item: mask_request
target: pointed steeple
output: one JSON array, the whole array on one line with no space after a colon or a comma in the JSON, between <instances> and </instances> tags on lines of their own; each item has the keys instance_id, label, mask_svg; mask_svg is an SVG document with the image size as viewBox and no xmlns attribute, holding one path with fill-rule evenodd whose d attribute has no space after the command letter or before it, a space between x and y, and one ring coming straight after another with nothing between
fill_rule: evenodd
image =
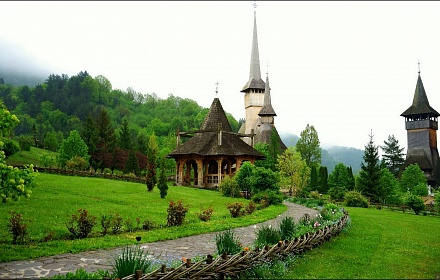
<instances>
[{"instance_id":1,"label":"pointed steeple","mask_svg":"<svg viewBox=\"0 0 440 280\"><path fill-rule=\"evenodd\" d=\"M249 76L249 80L243 88L242 91L243 92L247 91L249 89L264 89L265 87L264 81L261 78L260 64L259 57L258 41L257 32L256 15L256 11L254 11L254 18L253 35L252 46L251 59Z\"/></svg>"},{"instance_id":2,"label":"pointed steeple","mask_svg":"<svg viewBox=\"0 0 440 280\"><path fill-rule=\"evenodd\" d=\"M268 75L267 73L266 80L263 106L261 109L258 115L261 116L276 116L276 114L271 104L271 99L269 81Z\"/></svg>"},{"instance_id":3,"label":"pointed steeple","mask_svg":"<svg viewBox=\"0 0 440 280\"><path fill-rule=\"evenodd\" d=\"M430 116L434 116L436 117L440 115L437 111L430 106L424 87L422 81L420 74L420 70L419 73L416 87L413 99L413 103L412 104L406 111L401 114L401 116L407 117L415 115L419 115L426 114Z\"/></svg>"},{"instance_id":4,"label":"pointed steeple","mask_svg":"<svg viewBox=\"0 0 440 280\"><path fill-rule=\"evenodd\" d=\"M214 98L209 111L201 127L201 130L206 130L215 131L220 127L223 131L230 132L232 131L231 127L228 120L225 112L220 102L219 98Z\"/></svg>"}]
</instances>

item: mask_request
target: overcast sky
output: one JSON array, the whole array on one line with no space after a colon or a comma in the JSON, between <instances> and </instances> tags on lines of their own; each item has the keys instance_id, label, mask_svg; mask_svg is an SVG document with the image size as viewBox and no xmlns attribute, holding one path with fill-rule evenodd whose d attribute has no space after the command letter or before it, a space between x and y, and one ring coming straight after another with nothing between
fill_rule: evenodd
<instances>
[{"instance_id":1,"label":"overcast sky","mask_svg":"<svg viewBox=\"0 0 440 280\"><path fill-rule=\"evenodd\" d=\"M376 145L382 145L389 135L394 134L403 148L407 146L404 118L400 116L412 103L420 63L421 75L431 106L440 111L440 1L419 2L396 1L350 2L312 2L258 1L256 10L262 79L269 73L273 109L278 113L274 123L280 132L298 134L309 124L315 126L322 146L339 145L364 149L372 129ZM57 2L8 2L0 1L0 41L11 46L25 57L32 57L36 63L51 73L73 75L85 70L92 76L103 75L110 80L114 88L125 90L130 87L141 93L154 93L165 99L169 94L194 100L204 107L211 106L218 81L218 96L225 110L238 119L245 116L243 95L240 91L247 81L249 74L254 7L254 1L237 1L215 2L208 1L146 2L100 2L81 1Z\"/></svg>"}]
</instances>

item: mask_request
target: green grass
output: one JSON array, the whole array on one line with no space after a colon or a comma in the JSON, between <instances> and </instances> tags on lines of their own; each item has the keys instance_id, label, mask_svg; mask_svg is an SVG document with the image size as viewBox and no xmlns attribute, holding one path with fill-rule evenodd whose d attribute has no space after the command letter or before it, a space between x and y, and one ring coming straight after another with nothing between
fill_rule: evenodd
<instances>
[{"instance_id":1,"label":"green grass","mask_svg":"<svg viewBox=\"0 0 440 280\"><path fill-rule=\"evenodd\" d=\"M27 164L32 164L36 166L40 166L40 157L45 154L49 156L53 156L54 158L57 153L50 151L34 147L30 147L30 151L20 151L12 155L6 159L6 163L9 165L13 165L15 166Z\"/></svg>"},{"instance_id":2,"label":"green grass","mask_svg":"<svg viewBox=\"0 0 440 280\"><path fill-rule=\"evenodd\" d=\"M354 208L346 207L352 220L348 231L313 250L309 251L294 262L294 266L284 275L284 279L313 278L331 278L335 279L372 278L380 279L389 278L398 279L433 278L440 277L440 218L403 213L372 209Z\"/></svg>"},{"instance_id":3,"label":"green grass","mask_svg":"<svg viewBox=\"0 0 440 280\"><path fill-rule=\"evenodd\" d=\"M223 197L219 192L170 185L166 199L160 199L159 189L155 188L152 192L148 192L145 184L109 180L100 178L87 178L39 173L36 180L37 184L30 198L12 202L0 205L0 262L27 259L64 253L76 253L81 251L120 246L137 243L134 237L141 236L143 242L151 242L161 240L172 239L209 232L213 232L257 223L274 218L286 210L284 205L272 206L243 217L231 218L226 206L227 203L240 201L247 204L249 200ZM190 207L184 223L181 227L166 227L155 229L151 231L141 231L101 237L101 226L97 225L92 233L92 237L79 240L66 240L69 234L65 224L80 208L88 210L90 214L97 217L98 224L102 214L113 213L118 213L125 219L130 218L133 222L138 216L142 221L147 220L153 221L161 225L165 225L167 221L167 210L170 199L176 201L180 199ZM32 242L27 245L12 245L12 235L8 231L9 211L14 211L22 214L25 221L28 225L29 237L34 241L42 239L52 233L55 237L54 241L44 242ZM199 221L196 213L210 205L214 210L211 220L207 222Z\"/></svg>"}]
</instances>

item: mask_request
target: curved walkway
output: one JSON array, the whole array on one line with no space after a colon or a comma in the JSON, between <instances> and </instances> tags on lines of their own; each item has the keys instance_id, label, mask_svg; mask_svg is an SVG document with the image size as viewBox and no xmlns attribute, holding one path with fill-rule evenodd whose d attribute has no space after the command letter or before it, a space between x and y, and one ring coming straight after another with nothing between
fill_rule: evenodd
<instances>
[{"instance_id":1,"label":"curved walkway","mask_svg":"<svg viewBox=\"0 0 440 280\"><path fill-rule=\"evenodd\" d=\"M74 272L78 269L83 268L88 272L95 272L99 270L112 270L111 264L115 257L122 251L123 247L119 248L104 249L93 251L88 251L75 254L65 254L46 257L42 257L30 260L8 262L0 263L0 279L23 278L48 278L58 274L65 274L68 272ZM173 240L161 241L141 244L141 248L152 256L158 262L178 260L183 257L188 258L192 258L196 256L205 256L209 254L214 254L216 250L215 240L216 232L191 236ZM269 224L276 227L283 217L288 216L292 216L297 222L305 213L314 216L319 212L315 210L296 204L288 202L283 202L288 207L287 211L275 218L256 225L238 228L234 229L234 234L244 246L248 246L252 244L256 237L255 232L258 227L262 225Z\"/></svg>"}]
</instances>

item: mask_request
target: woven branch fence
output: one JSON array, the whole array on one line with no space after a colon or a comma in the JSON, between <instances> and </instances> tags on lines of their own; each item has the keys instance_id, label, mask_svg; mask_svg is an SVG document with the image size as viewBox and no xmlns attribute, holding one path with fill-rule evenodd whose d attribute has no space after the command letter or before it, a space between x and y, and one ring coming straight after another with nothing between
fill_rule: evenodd
<instances>
[{"instance_id":1,"label":"woven branch fence","mask_svg":"<svg viewBox=\"0 0 440 280\"><path fill-rule=\"evenodd\" d=\"M289 241L280 241L276 244L272 246L266 246L262 249L257 248L253 250L245 250L234 255L230 255L224 254L213 259L212 255L208 255L205 259L193 264L191 263L191 259L186 259L186 262L175 268L167 267L165 265L153 271L143 275L141 270L135 271L137 272L121 279L122 280L129 280L133 279L137 280L152 279L216 279L233 278L237 276L242 272L253 268L261 264L266 263L275 258L283 258L292 255L298 255L319 245L327 241L341 232L346 225L348 218L348 213L344 211L344 216L338 223L331 226L327 226L312 233L308 233Z\"/></svg>"}]
</instances>

